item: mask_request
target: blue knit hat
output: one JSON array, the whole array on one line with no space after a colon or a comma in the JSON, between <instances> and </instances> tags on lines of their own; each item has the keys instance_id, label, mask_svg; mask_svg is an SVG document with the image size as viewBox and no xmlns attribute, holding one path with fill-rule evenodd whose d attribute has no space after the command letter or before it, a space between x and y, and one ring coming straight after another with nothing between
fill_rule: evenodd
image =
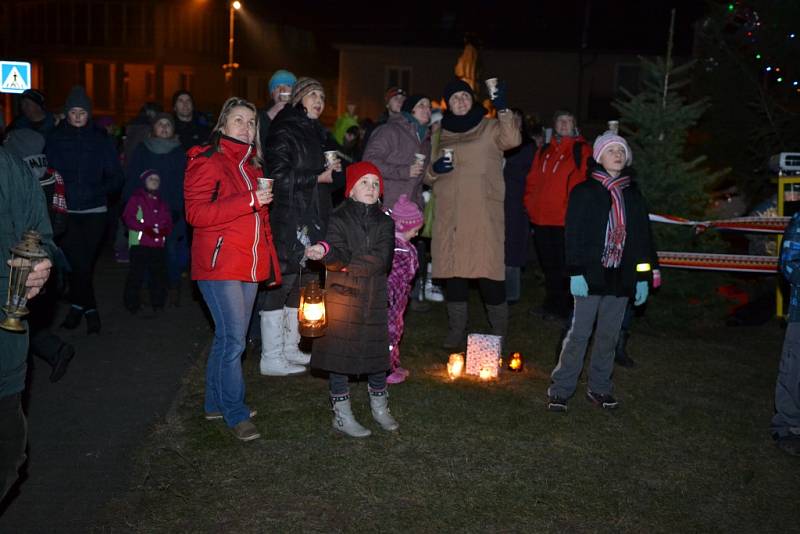
<instances>
[{"instance_id":1,"label":"blue knit hat","mask_svg":"<svg viewBox=\"0 0 800 534\"><path fill-rule=\"evenodd\" d=\"M295 75L291 72L286 70L281 69L276 71L272 76L269 81L268 87L270 95L278 85L287 85L293 87L297 80Z\"/></svg>"}]
</instances>

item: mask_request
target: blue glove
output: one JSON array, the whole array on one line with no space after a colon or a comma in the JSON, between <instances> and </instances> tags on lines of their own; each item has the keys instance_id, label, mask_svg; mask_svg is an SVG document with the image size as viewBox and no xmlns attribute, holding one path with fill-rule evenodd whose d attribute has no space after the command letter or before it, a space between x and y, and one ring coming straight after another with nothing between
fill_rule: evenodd
<instances>
[{"instance_id":1,"label":"blue glove","mask_svg":"<svg viewBox=\"0 0 800 534\"><path fill-rule=\"evenodd\" d=\"M495 96L492 100L492 103L496 110L500 111L507 109L507 92L506 85L505 81L500 81L497 87Z\"/></svg>"},{"instance_id":2,"label":"blue glove","mask_svg":"<svg viewBox=\"0 0 800 534\"><path fill-rule=\"evenodd\" d=\"M588 285L583 275L579 275L575 276L570 276L570 290L572 295L576 297L588 297Z\"/></svg>"},{"instance_id":3,"label":"blue glove","mask_svg":"<svg viewBox=\"0 0 800 534\"><path fill-rule=\"evenodd\" d=\"M441 157L435 161L432 166L434 173L439 174L445 174L451 172L454 168L451 162L447 161L445 157Z\"/></svg>"},{"instance_id":4,"label":"blue glove","mask_svg":"<svg viewBox=\"0 0 800 534\"><path fill-rule=\"evenodd\" d=\"M636 284L636 289L635 294L634 305L637 306L644 304L647 299L649 291L648 281L638 281Z\"/></svg>"}]
</instances>

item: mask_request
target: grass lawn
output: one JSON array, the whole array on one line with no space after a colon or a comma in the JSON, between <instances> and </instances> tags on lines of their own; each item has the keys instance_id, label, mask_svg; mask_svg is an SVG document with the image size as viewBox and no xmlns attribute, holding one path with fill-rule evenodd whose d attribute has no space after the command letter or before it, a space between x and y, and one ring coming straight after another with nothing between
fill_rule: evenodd
<instances>
[{"instance_id":1,"label":"grass lawn","mask_svg":"<svg viewBox=\"0 0 800 534\"><path fill-rule=\"evenodd\" d=\"M390 405L402 428L394 434L381 431L370 417L365 383L352 384L354 412L375 433L362 441L338 435L332 429L325 379L308 376L277 378L259 376L255 357L244 361L249 401L263 439L248 443L237 442L221 422L207 422L202 418L203 368L198 366L188 375L183 393L166 423L158 423L138 456L130 493L111 502L97 530L149 532L799 532L797 493L800 462L773 447L768 430L776 372L784 330L775 322L759 327L727 329L716 315L685 323L675 311L682 303L655 296L645 317L638 319L628 349L639 365L634 370L617 369L614 378L620 408L615 412L601 411L584 400L584 376L566 414L546 412L545 394L560 326L527 316L527 307L539 299L538 281L530 272L525 278L526 298L512 309L510 348L526 355L526 371L521 374L502 374L497 382L449 381L444 370L447 352L438 348L446 326L445 306L437 304L429 314L408 314L402 361L413 372L406 383L390 387ZM485 316L476 299L471 306L471 331L486 330Z\"/></svg>"}]
</instances>

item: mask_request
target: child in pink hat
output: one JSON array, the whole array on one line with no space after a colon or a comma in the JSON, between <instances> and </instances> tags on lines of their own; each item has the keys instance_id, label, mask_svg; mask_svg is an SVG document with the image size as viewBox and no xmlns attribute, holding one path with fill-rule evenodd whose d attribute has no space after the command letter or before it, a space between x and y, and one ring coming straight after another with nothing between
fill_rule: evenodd
<instances>
[{"instance_id":1,"label":"child in pink hat","mask_svg":"<svg viewBox=\"0 0 800 534\"><path fill-rule=\"evenodd\" d=\"M399 344L401 340L404 328L404 313L406 308L414 277L419 265L416 247L409 242L417 235L423 224L423 215L417 204L408 200L407 196L403 193L391 209L390 215L395 223L395 246L392 266L387 285L389 303L388 320L390 349L391 373L387 378L387 383L394 384L403 382L410 373L400 366Z\"/></svg>"}]
</instances>

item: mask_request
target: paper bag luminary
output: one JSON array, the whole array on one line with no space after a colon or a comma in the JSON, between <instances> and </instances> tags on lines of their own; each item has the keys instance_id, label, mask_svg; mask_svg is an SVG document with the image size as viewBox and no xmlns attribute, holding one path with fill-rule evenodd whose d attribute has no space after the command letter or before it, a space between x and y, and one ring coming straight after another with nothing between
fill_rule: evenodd
<instances>
[{"instance_id":1,"label":"paper bag luminary","mask_svg":"<svg viewBox=\"0 0 800 534\"><path fill-rule=\"evenodd\" d=\"M497 378L499 368L498 363L501 357L502 336L498 336L485 334L468 334L467 344L466 374L478 376L483 379Z\"/></svg>"}]
</instances>

